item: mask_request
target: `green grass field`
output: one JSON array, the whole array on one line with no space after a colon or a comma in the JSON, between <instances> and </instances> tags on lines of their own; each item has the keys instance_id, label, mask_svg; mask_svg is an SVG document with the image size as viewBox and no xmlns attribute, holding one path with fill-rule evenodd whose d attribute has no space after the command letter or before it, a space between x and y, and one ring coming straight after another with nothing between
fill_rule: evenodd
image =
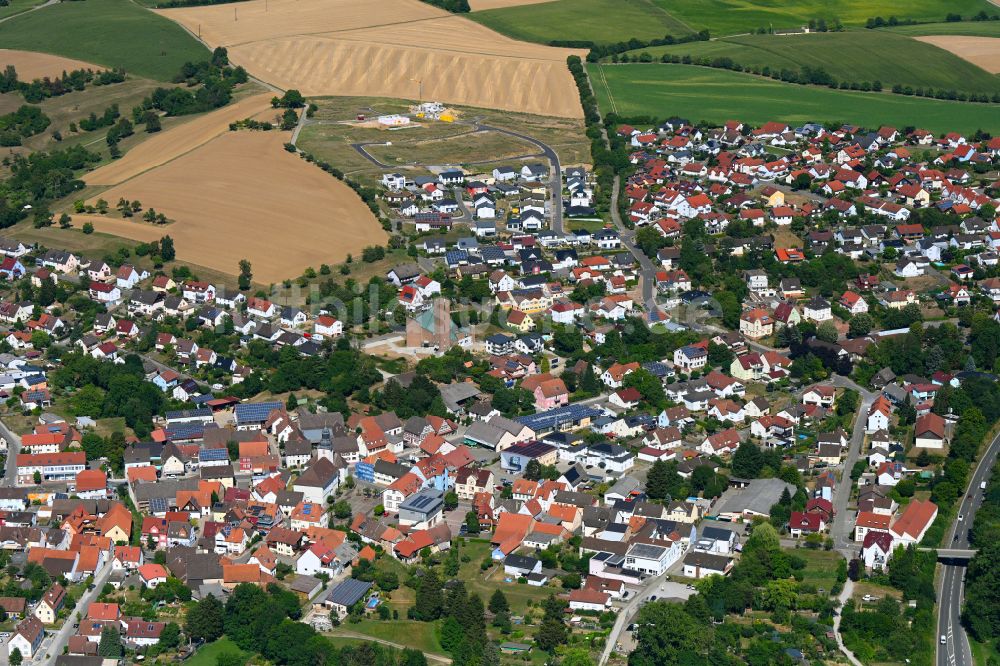
<instances>
[{"instance_id":1,"label":"green grass field","mask_svg":"<svg viewBox=\"0 0 1000 666\"><path fill-rule=\"evenodd\" d=\"M896 84L990 94L1000 91L1000 78L942 49L893 32L860 29L852 31L782 36L756 35L723 38L718 40L644 49L637 52L651 54L656 61L664 54L690 56L695 59L728 57L740 65L798 70L805 66L824 69L839 81L858 82L880 81L886 89Z\"/></svg>"},{"instance_id":2,"label":"green grass field","mask_svg":"<svg viewBox=\"0 0 1000 666\"><path fill-rule=\"evenodd\" d=\"M420 622L409 620L397 620L385 621L370 619L364 619L357 623L346 622L329 634L335 637L339 631L361 634L419 650L426 653L445 654L437 635L437 623L429 622Z\"/></svg>"},{"instance_id":3,"label":"green grass field","mask_svg":"<svg viewBox=\"0 0 1000 666\"><path fill-rule=\"evenodd\" d=\"M600 43L626 41L631 38L646 39L671 34L675 36L706 29L714 36L742 34L762 28L787 29L803 26L813 19L823 19L832 24L836 19L848 26L863 26L868 18L893 16L924 21L943 21L948 13L958 13L968 18L983 10L991 14L997 13L997 7L984 0L915 0L905 4L883 0L555 0L544 3L473 12L467 16L502 33L519 39L543 43L554 40L588 40Z\"/></svg>"},{"instance_id":4,"label":"green grass field","mask_svg":"<svg viewBox=\"0 0 1000 666\"><path fill-rule=\"evenodd\" d=\"M870 127L888 124L900 127L915 126L938 132L951 130L969 132L979 129L996 132L1000 127L1000 116L995 105L949 102L889 94L837 91L822 87L787 84L751 75L693 66L632 64L628 65L589 65L588 68L602 112L613 111L627 117L639 115L665 118L674 114L689 117L693 122L702 121L718 124L733 118L756 125L773 120L784 121L794 124L808 121L825 122L850 122Z\"/></svg>"},{"instance_id":5,"label":"green grass field","mask_svg":"<svg viewBox=\"0 0 1000 666\"><path fill-rule=\"evenodd\" d=\"M240 655L243 659L243 663L249 660L250 655L244 652L225 636L218 640L205 646L200 649L189 659L185 663L189 666L215 666L217 657L220 655L228 652Z\"/></svg>"},{"instance_id":6,"label":"green grass field","mask_svg":"<svg viewBox=\"0 0 1000 666\"><path fill-rule=\"evenodd\" d=\"M177 24L140 7L128 0L87 0L83 2L66 2L16 17L0 24L0 43L4 48L40 51L78 59L109 67L124 67L129 73L161 81L170 81L185 62L205 59L210 53Z\"/></svg>"},{"instance_id":7,"label":"green grass field","mask_svg":"<svg viewBox=\"0 0 1000 666\"><path fill-rule=\"evenodd\" d=\"M836 581L837 561L843 558L837 553L832 551L814 550L803 548L798 549L786 549L788 552L804 558L807 563L806 567L803 571L803 583L808 583L825 590L828 595Z\"/></svg>"},{"instance_id":8,"label":"green grass field","mask_svg":"<svg viewBox=\"0 0 1000 666\"><path fill-rule=\"evenodd\" d=\"M13 0L6 6L0 8L0 19L19 14L43 3L46 0Z\"/></svg>"},{"instance_id":9,"label":"green grass field","mask_svg":"<svg viewBox=\"0 0 1000 666\"><path fill-rule=\"evenodd\" d=\"M800 27L812 19L839 20L845 25L863 25L867 19L875 16L907 18L926 21L941 20L949 13L957 13L969 18L983 9L992 15L998 9L984 0L913 0L907 4L886 0L655 0L674 16L698 30L707 28L716 36L738 34L762 28L786 29Z\"/></svg>"},{"instance_id":10,"label":"green grass field","mask_svg":"<svg viewBox=\"0 0 1000 666\"><path fill-rule=\"evenodd\" d=\"M636 38L645 40L663 37L668 34L679 36L692 32L689 26L669 13L662 3L652 0L556 0L549 2L469 13L468 17L501 33L525 41L545 43L555 40L588 40L597 43L612 43Z\"/></svg>"},{"instance_id":11,"label":"green grass field","mask_svg":"<svg viewBox=\"0 0 1000 666\"><path fill-rule=\"evenodd\" d=\"M928 23L888 28L881 32L890 32L914 36L935 35L949 35L995 37L1000 38L1000 21L986 21L978 22L964 21L960 22Z\"/></svg>"}]
</instances>

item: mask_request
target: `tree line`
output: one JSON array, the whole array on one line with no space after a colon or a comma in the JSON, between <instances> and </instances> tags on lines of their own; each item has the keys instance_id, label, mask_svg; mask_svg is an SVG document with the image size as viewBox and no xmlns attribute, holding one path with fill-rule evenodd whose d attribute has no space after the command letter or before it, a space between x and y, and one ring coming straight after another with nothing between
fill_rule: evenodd
<instances>
[{"instance_id":1,"label":"tree line","mask_svg":"<svg viewBox=\"0 0 1000 666\"><path fill-rule=\"evenodd\" d=\"M186 84L190 87L198 86L195 91L179 87L169 88L159 87L134 110L132 114L141 114L154 109L164 112L168 116L178 116L204 112L227 105L232 100L232 92L236 85L244 83L248 80L247 72L240 66L230 67L227 50L223 47L217 47L209 60L185 63L173 82Z\"/></svg>"},{"instance_id":2,"label":"tree line","mask_svg":"<svg viewBox=\"0 0 1000 666\"><path fill-rule=\"evenodd\" d=\"M265 590L254 584L243 583L235 587L224 605L211 594L190 608L185 619L185 632L191 639L212 642L226 634L240 649L257 654L279 666L427 666L426 657L418 650L406 649L401 651L368 642L338 648L327 638L319 634L310 625L300 622L301 612L297 595L272 582ZM243 663L237 660L220 657L219 663Z\"/></svg>"},{"instance_id":3,"label":"tree line","mask_svg":"<svg viewBox=\"0 0 1000 666\"><path fill-rule=\"evenodd\" d=\"M70 92L84 90L87 84L92 84L98 86L122 82L126 79L125 69L117 68L95 72L89 69L81 69L68 72L64 71L60 77L52 78L46 77L26 82L20 81L14 65L7 65L0 77L0 94L15 91L19 91L28 103L37 103L51 97L61 96Z\"/></svg>"},{"instance_id":4,"label":"tree line","mask_svg":"<svg viewBox=\"0 0 1000 666\"><path fill-rule=\"evenodd\" d=\"M5 147L20 146L23 139L36 135L42 132L50 125L51 121L48 116L43 113L39 107L23 105L15 111L0 116L0 146Z\"/></svg>"}]
</instances>

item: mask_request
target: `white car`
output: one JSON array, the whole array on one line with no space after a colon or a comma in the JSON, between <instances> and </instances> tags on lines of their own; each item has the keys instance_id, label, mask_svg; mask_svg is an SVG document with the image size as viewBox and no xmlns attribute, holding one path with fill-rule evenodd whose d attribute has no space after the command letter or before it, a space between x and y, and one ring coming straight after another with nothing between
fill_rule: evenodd
<instances>
[{"instance_id":1,"label":"white car","mask_svg":"<svg viewBox=\"0 0 1000 666\"><path fill-rule=\"evenodd\" d=\"M945 645L947 641L947 639L946 635L941 635L940 638L940 644Z\"/></svg>"}]
</instances>

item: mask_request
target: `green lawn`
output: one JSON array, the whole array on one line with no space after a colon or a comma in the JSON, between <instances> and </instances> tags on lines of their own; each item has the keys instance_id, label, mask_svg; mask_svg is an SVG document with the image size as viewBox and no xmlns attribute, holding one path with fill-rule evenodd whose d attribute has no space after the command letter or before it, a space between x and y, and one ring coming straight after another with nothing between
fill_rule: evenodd
<instances>
[{"instance_id":1,"label":"green lawn","mask_svg":"<svg viewBox=\"0 0 1000 666\"><path fill-rule=\"evenodd\" d=\"M967 36L1000 37L1000 21L988 21L978 22L965 21L961 22L930 23L893 27L885 31L915 36L932 35L958 35Z\"/></svg>"},{"instance_id":2,"label":"green lawn","mask_svg":"<svg viewBox=\"0 0 1000 666\"><path fill-rule=\"evenodd\" d=\"M808 563L803 571L803 583L808 583L825 590L828 595L836 581L837 562L842 559L840 555L834 551L816 550L804 548L796 549L785 549L790 553L804 558Z\"/></svg>"},{"instance_id":3,"label":"green lawn","mask_svg":"<svg viewBox=\"0 0 1000 666\"><path fill-rule=\"evenodd\" d=\"M506 583L502 565L493 568L489 578L484 578L484 572L480 568L480 563L490 554L492 547L486 540L468 541L460 547L462 556L469 555L470 561L461 565L458 578L464 582L467 590L471 593L477 593L486 604L496 589L501 589L506 596L513 614L522 614L526 609L529 601L538 602L546 598L553 593L558 594L563 591L556 582L556 586L536 587L525 584Z\"/></svg>"},{"instance_id":4,"label":"green lawn","mask_svg":"<svg viewBox=\"0 0 1000 666\"><path fill-rule=\"evenodd\" d=\"M87 0L83 2L65 2L17 17L0 24L0 44L5 48L40 51L78 59L109 67L123 67L130 73L162 81L170 81L185 62L208 58L208 51L178 25L127 0Z\"/></svg>"},{"instance_id":5,"label":"green lawn","mask_svg":"<svg viewBox=\"0 0 1000 666\"><path fill-rule=\"evenodd\" d=\"M836 19L849 26L863 26L868 18L894 16L925 21L943 21L948 13L958 13L968 18L983 10L994 15L998 10L986 0L913 0L906 4L884 0L555 0L538 4L517 6L469 13L469 17L502 33L520 39L542 43L554 40L588 40L600 43L626 41L631 38L648 39L671 34L675 36L706 29L714 36L741 34L763 28L785 29L801 27L813 19L823 19L832 24Z\"/></svg>"},{"instance_id":6,"label":"green lawn","mask_svg":"<svg viewBox=\"0 0 1000 666\"><path fill-rule=\"evenodd\" d=\"M653 0L555 0L538 4L518 6L469 13L468 17L508 36L527 41L545 43L555 40L585 40L597 43L612 43L637 38L646 40L663 37L668 34L679 36L693 31Z\"/></svg>"},{"instance_id":7,"label":"green lawn","mask_svg":"<svg viewBox=\"0 0 1000 666\"><path fill-rule=\"evenodd\" d=\"M392 642L428 653L445 654L440 644L437 634L437 623L431 623L400 619L387 621L365 619L358 623L346 622L328 634L335 637L339 631L356 633Z\"/></svg>"},{"instance_id":8,"label":"green lawn","mask_svg":"<svg viewBox=\"0 0 1000 666\"><path fill-rule=\"evenodd\" d=\"M893 16L926 21L943 20L948 13L958 13L968 18L984 9L990 14L997 13L997 8L984 0L912 0L906 4L889 0L654 0L674 16L697 30L708 28L713 35L730 35L753 31L759 28L789 29L805 25L812 19L839 20L845 25L864 25L868 18L879 16L886 18Z\"/></svg>"},{"instance_id":9,"label":"green lawn","mask_svg":"<svg viewBox=\"0 0 1000 666\"><path fill-rule=\"evenodd\" d=\"M605 112L614 111L625 117L646 116L661 118L677 115L689 117L693 122L703 121L718 124L734 118L754 125L774 120L795 124L809 121L824 122L849 122L871 127L889 124L899 127L916 126L935 132L950 131L972 132L979 128L995 132L1000 128L1000 115L994 105L939 101L898 95L837 91L822 87L787 84L747 74L683 65L587 65L601 109Z\"/></svg>"},{"instance_id":10,"label":"green lawn","mask_svg":"<svg viewBox=\"0 0 1000 666\"><path fill-rule=\"evenodd\" d=\"M28 10L45 2L45 0L13 0L6 6L0 7L0 19L18 14Z\"/></svg>"},{"instance_id":11,"label":"green lawn","mask_svg":"<svg viewBox=\"0 0 1000 666\"><path fill-rule=\"evenodd\" d=\"M835 33L819 33L789 36L755 35L732 37L711 41L642 49L638 53L649 53L656 61L664 54L711 60L726 57L743 66L800 71L802 67L822 68L839 81L858 82L880 81L886 89L898 84L907 86L992 94L1000 91L1000 78L940 48L893 32L861 29Z\"/></svg>"},{"instance_id":12,"label":"green lawn","mask_svg":"<svg viewBox=\"0 0 1000 666\"><path fill-rule=\"evenodd\" d=\"M250 656L235 645L228 637L223 637L218 640L205 646L197 651L192 657L185 662L189 666L216 666L216 659L219 655L227 652L239 654L243 657L243 663L249 660Z\"/></svg>"}]
</instances>

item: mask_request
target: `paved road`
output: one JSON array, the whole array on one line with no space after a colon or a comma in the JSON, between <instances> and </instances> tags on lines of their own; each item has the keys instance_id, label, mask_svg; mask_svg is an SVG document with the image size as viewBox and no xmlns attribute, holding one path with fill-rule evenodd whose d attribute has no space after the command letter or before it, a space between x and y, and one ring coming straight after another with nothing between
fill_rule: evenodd
<instances>
[{"instance_id":1,"label":"paved road","mask_svg":"<svg viewBox=\"0 0 1000 666\"><path fill-rule=\"evenodd\" d=\"M541 151L540 155L532 154L508 159L511 160L542 156L548 159L550 163L550 177L548 185L550 193L550 223L552 231L561 236L565 234L563 222L562 177L561 165L558 154L554 149L532 136L497 126L487 125L471 122L473 128L472 133L492 131L514 137L537 146ZM385 145L384 142L369 143L352 143L353 148L362 156L380 168L387 169L399 168L400 165L390 165L382 162L370 154L365 148L370 145ZM436 165L420 164L408 164L407 166L427 167ZM497 160L490 160L482 164L493 163Z\"/></svg>"},{"instance_id":2,"label":"paved road","mask_svg":"<svg viewBox=\"0 0 1000 666\"><path fill-rule=\"evenodd\" d=\"M864 440L867 413L878 394L865 389L846 377L834 374L830 383L841 388L852 388L860 393L861 402L857 412L840 481L834 491L834 506L835 514L830 533L834 541L834 547L845 557L849 559L855 555L858 547L850 538L853 520L849 520L847 508L853 487L850 472L859 457Z\"/></svg>"},{"instance_id":3,"label":"paved road","mask_svg":"<svg viewBox=\"0 0 1000 666\"><path fill-rule=\"evenodd\" d=\"M558 235L564 235L563 220L562 175L560 161L556 151L543 142L528 135L503 128L493 126L477 124L477 130L490 130L508 135L522 140L537 146L550 163L550 174L549 187L551 204L551 229Z\"/></svg>"},{"instance_id":4,"label":"paved road","mask_svg":"<svg viewBox=\"0 0 1000 666\"><path fill-rule=\"evenodd\" d=\"M608 637L597 666L604 666L608 660L623 631L653 590L669 575L669 570L660 575L646 580L643 585L619 611L614 624Z\"/></svg>"},{"instance_id":5,"label":"paved road","mask_svg":"<svg viewBox=\"0 0 1000 666\"><path fill-rule=\"evenodd\" d=\"M75 609L65 621L62 627L54 634L50 638L47 645L43 646L45 651L44 656L37 656L32 663L37 663L41 666L53 666L67 644L70 637L76 633L75 623L81 618L86 616L90 603L96 599L107 582L113 568L108 562L94 580L94 588L85 592L77 604Z\"/></svg>"},{"instance_id":6,"label":"paved road","mask_svg":"<svg viewBox=\"0 0 1000 666\"><path fill-rule=\"evenodd\" d=\"M965 567L945 565L942 569L938 599L938 630L936 640L938 666L971 666L973 662L969 640L960 618L964 592L964 581ZM1000 433L988 446L972 474L966 496L960 502L957 516L946 534L944 546L955 548L969 548L968 531L972 526L975 515L982 503L984 493L980 488L981 484L989 479L1000 449ZM946 643L943 647L937 639L942 635L946 636Z\"/></svg>"},{"instance_id":7,"label":"paved road","mask_svg":"<svg viewBox=\"0 0 1000 666\"><path fill-rule=\"evenodd\" d=\"M6 427L7 426L0 421L0 436L7 440L8 446L6 464L2 481L0 481L0 485L12 487L16 485L16 460L17 456L20 451L21 441L20 437L15 434Z\"/></svg>"}]
</instances>

